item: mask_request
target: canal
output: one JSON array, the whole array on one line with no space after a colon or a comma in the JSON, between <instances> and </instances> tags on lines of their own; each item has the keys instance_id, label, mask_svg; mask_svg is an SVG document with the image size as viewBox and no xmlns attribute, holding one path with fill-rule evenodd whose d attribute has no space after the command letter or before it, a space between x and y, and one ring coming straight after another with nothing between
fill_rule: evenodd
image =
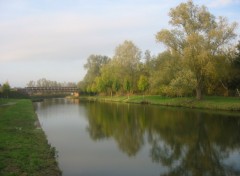
<instances>
[{"instance_id":1,"label":"canal","mask_svg":"<svg viewBox=\"0 0 240 176\"><path fill-rule=\"evenodd\" d=\"M150 105L122 104L116 103L82 102L78 100L56 99L50 99L42 102L35 103L36 112L38 116L40 123L47 137L49 142L58 152L58 162L64 176L138 176L181 175L240 175L240 113L196 110L180 108L172 108Z\"/></svg>"}]
</instances>

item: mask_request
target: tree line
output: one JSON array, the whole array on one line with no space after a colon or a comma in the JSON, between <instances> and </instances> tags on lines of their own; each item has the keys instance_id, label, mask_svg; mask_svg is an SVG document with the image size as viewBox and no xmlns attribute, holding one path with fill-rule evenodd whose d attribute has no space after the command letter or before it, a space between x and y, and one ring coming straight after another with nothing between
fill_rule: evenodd
<instances>
[{"instance_id":1,"label":"tree line","mask_svg":"<svg viewBox=\"0 0 240 176\"><path fill-rule=\"evenodd\" d=\"M32 80L27 83L27 87L76 87L77 85L76 83L72 82L60 82L49 80L45 78L41 78L41 79L36 80L38 81L34 81Z\"/></svg>"},{"instance_id":2,"label":"tree line","mask_svg":"<svg viewBox=\"0 0 240 176\"><path fill-rule=\"evenodd\" d=\"M170 19L169 24L173 27L170 29L162 29L155 35L156 41L165 45L167 49L155 56L148 50L143 53L132 41L127 40L116 47L115 52L112 58L101 55L90 55L84 67L87 71L83 80L78 84L82 92L94 94L116 95L141 93L144 94L157 94L165 96L196 96L197 99L202 99L203 94L212 95L234 95L239 92L240 84L240 42L236 44L236 35L235 31L238 23L229 23L227 19L223 17L216 17L208 11L207 7L195 5L192 0L182 3L176 7L169 10Z\"/></svg>"},{"instance_id":3,"label":"tree line","mask_svg":"<svg viewBox=\"0 0 240 176\"><path fill-rule=\"evenodd\" d=\"M8 82L5 82L2 86L0 83L0 97L3 97L8 98L10 93L11 88Z\"/></svg>"},{"instance_id":4,"label":"tree line","mask_svg":"<svg viewBox=\"0 0 240 176\"><path fill-rule=\"evenodd\" d=\"M16 99L21 98L19 99L25 98L23 99L28 98L30 97L26 94L27 93L21 90L23 89L19 88L12 88L9 83L8 81L4 83L1 85L0 83L0 99L12 98Z\"/></svg>"}]
</instances>

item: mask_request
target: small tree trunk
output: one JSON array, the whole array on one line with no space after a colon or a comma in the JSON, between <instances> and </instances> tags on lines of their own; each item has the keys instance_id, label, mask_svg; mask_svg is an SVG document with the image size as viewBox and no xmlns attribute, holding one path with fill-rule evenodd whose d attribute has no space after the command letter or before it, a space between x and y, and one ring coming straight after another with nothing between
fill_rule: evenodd
<instances>
[{"instance_id":1,"label":"small tree trunk","mask_svg":"<svg viewBox=\"0 0 240 176\"><path fill-rule=\"evenodd\" d=\"M203 86L204 88L203 83L204 85L203 81L203 77L199 76L197 76L197 80L196 91L196 99L198 100L202 100L203 98L202 92L203 90Z\"/></svg>"},{"instance_id":2,"label":"small tree trunk","mask_svg":"<svg viewBox=\"0 0 240 176\"><path fill-rule=\"evenodd\" d=\"M229 95L229 91L227 86L225 86L223 82L220 80L220 82L225 90L224 95L224 96L228 96Z\"/></svg>"},{"instance_id":3,"label":"small tree trunk","mask_svg":"<svg viewBox=\"0 0 240 176\"><path fill-rule=\"evenodd\" d=\"M201 85L197 85L196 90L196 96L197 100L202 100L202 89Z\"/></svg>"},{"instance_id":4,"label":"small tree trunk","mask_svg":"<svg viewBox=\"0 0 240 176\"><path fill-rule=\"evenodd\" d=\"M237 88L236 90L239 97L240 97L240 92Z\"/></svg>"},{"instance_id":5,"label":"small tree trunk","mask_svg":"<svg viewBox=\"0 0 240 176\"><path fill-rule=\"evenodd\" d=\"M200 88L196 88L196 96L197 100L201 100L202 98L202 93Z\"/></svg>"}]
</instances>

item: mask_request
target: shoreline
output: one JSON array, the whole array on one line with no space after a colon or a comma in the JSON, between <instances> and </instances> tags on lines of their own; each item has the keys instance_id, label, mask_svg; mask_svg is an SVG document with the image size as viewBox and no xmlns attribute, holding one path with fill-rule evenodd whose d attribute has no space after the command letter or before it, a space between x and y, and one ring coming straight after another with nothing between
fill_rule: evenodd
<instances>
[{"instance_id":1,"label":"shoreline","mask_svg":"<svg viewBox=\"0 0 240 176\"><path fill-rule=\"evenodd\" d=\"M130 103L141 104L146 104L163 106L178 107L196 109L216 110L231 111L240 111L240 98L238 97L226 97L210 96L204 97L204 99L200 101L196 100L195 97L172 97L174 98L154 95L143 96L141 95L134 95L129 97L125 96L112 96L114 97L108 96L83 96L78 97L78 99L86 101L113 102Z\"/></svg>"}]
</instances>

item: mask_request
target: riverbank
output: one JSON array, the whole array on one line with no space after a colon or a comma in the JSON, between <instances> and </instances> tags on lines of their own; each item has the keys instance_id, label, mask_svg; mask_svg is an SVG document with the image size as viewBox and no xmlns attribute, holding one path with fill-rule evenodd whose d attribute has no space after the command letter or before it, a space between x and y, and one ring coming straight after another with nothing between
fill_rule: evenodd
<instances>
[{"instance_id":1,"label":"riverbank","mask_svg":"<svg viewBox=\"0 0 240 176\"><path fill-rule=\"evenodd\" d=\"M33 106L30 100L8 100L4 99L1 104L3 105L3 102L9 105L0 107L0 175L14 175L34 175L39 176L52 175L57 176L62 174L58 167L55 156L56 156L56 151L48 143L45 135L41 128L38 128L36 125L38 121L37 117L34 111Z\"/></svg>"},{"instance_id":2,"label":"riverbank","mask_svg":"<svg viewBox=\"0 0 240 176\"><path fill-rule=\"evenodd\" d=\"M146 104L150 104L166 106L182 107L191 108L206 109L219 110L236 111L240 111L240 98L238 97L204 97L204 99L200 101L196 100L195 97L176 97L176 98L157 96L130 96L129 98L126 96L115 96L111 97L107 96L87 96L89 97L83 96L85 97L80 97L80 100L97 101L107 101L118 102L129 103Z\"/></svg>"}]
</instances>

